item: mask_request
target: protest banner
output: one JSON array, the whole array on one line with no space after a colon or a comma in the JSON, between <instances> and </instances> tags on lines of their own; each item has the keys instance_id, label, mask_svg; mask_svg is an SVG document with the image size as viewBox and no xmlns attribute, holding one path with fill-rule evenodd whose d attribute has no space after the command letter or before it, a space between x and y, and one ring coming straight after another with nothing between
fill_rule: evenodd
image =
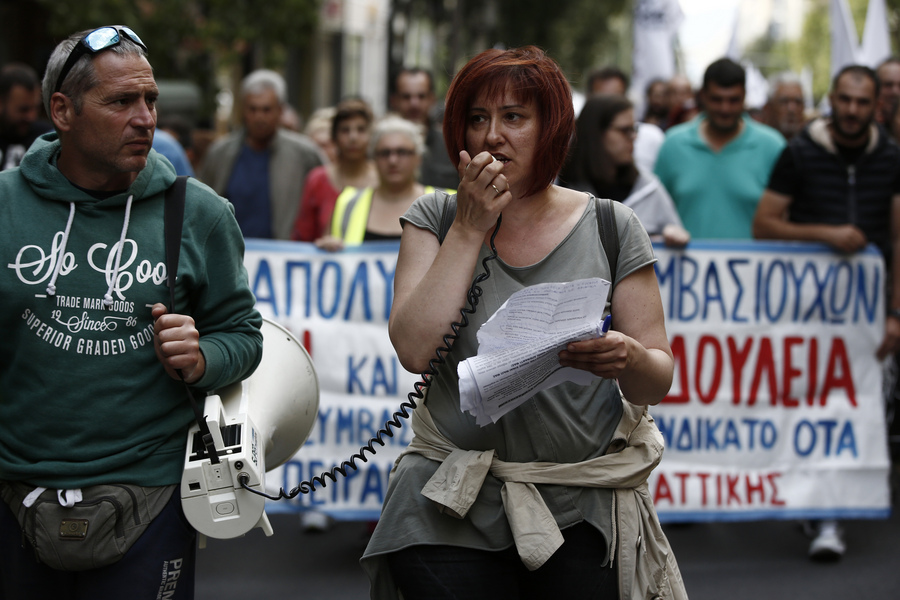
<instances>
[{"instance_id":1,"label":"protest banner","mask_svg":"<svg viewBox=\"0 0 900 600\"><path fill-rule=\"evenodd\" d=\"M881 256L873 247L855 255L837 255L824 246L795 243L734 243L692 242L688 252L657 248L657 272L675 364L674 384L664 402L650 410L666 441L665 457L648 482L661 519L679 521L817 518L880 518L889 515L888 458L885 432L881 366L874 356L884 332L885 271Z\"/></svg>"},{"instance_id":2,"label":"protest banner","mask_svg":"<svg viewBox=\"0 0 900 600\"><path fill-rule=\"evenodd\" d=\"M270 494L283 487L286 492L348 460L373 438L400 406L419 378L401 367L389 339L387 325L393 294L393 278L399 246L397 242L372 243L335 253L321 251L311 244L248 239L244 262L260 313L290 330L305 346L316 367L320 388L320 405L317 421L305 445L290 462L267 473L266 484ZM347 476L337 475L337 482L325 477L325 485L316 484L314 493L298 494L294 499L267 503L268 512L293 511L315 508L343 520L377 520L393 462L412 437L406 420L393 436L382 436L386 445L374 444L375 454L366 453L366 461L356 460L357 469L345 468Z\"/></svg>"},{"instance_id":3,"label":"protest banner","mask_svg":"<svg viewBox=\"0 0 900 600\"><path fill-rule=\"evenodd\" d=\"M678 521L792 518L883 518L889 513L888 461L881 390L881 366L873 356L883 333L885 272L882 259L874 248L853 256L837 255L822 246L806 244L692 242L687 251L657 247L657 272L675 363L675 378L667 400L650 410L666 441L665 457L648 482L661 520ZM260 313L291 330L309 350L320 378L321 400L317 422L306 444L289 463L267 474L268 491L287 490L349 459L381 429L421 378L401 368L387 334L398 243L367 244L338 253L323 253L310 244L248 240L245 263ZM353 469L312 493L268 505L269 512L317 509L343 520L377 520L391 466L412 435L407 421Z\"/></svg>"}]
</instances>

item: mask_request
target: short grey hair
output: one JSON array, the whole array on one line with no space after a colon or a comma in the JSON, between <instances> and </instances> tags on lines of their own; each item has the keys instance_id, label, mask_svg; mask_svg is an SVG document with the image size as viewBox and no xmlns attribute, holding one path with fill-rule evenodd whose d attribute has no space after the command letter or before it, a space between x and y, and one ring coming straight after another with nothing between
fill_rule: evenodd
<instances>
[{"instance_id":1,"label":"short grey hair","mask_svg":"<svg viewBox=\"0 0 900 600\"><path fill-rule=\"evenodd\" d=\"M781 85L797 85L803 88L802 80L799 75L791 71L784 71L775 74L770 77L768 81L769 85L768 94L768 99L770 100L774 99L775 94Z\"/></svg>"},{"instance_id":2,"label":"short grey hair","mask_svg":"<svg viewBox=\"0 0 900 600\"><path fill-rule=\"evenodd\" d=\"M379 120L376 124L371 135L369 152L371 157L374 155L375 149L382 136L388 134L397 133L405 135L413 142L415 152L417 156L422 156L425 150L425 144L424 137L421 126L401 117L393 115L388 115Z\"/></svg>"},{"instance_id":3,"label":"short grey hair","mask_svg":"<svg viewBox=\"0 0 900 600\"><path fill-rule=\"evenodd\" d=\"M274 71L266 69L260 69L252 72L243 79L241 86L241 95L243 99L249 95L261 93L266 90L270 90L274 91L279 102L282 106L287 102L286 85L284 78L278 73Z\"/></svg>"},{"instance_id":4,"label":"short grey hair","mask_svg":"<svg viewBox=\"0 0 900 600\"><path fill-rule=\"evenodd\" d=\"M84 94L101 83L96 78L93 62L95 54L87 53L77 60L63 82L59 91L71 99L77 115L81 112ZM73 34L56 46L49 59L42 83L42 100L46 114L51 115L50 99L54 92L58 77L69 56L76 45L95 29L90 29ZM120 42L115 46L102 50L102 52L113 52L121 56L141 56L146 58L148 54L142 47L135 43L125 35L120 35Z\"/></svg>"}]
</instances>

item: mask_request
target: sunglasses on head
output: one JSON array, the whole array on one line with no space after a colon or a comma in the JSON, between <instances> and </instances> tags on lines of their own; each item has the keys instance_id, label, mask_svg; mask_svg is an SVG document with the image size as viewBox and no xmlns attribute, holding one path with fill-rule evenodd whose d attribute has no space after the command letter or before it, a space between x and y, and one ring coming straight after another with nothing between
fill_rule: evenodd
<instances>
[{"instance_id":1,"label":"sunglasses on head","mask_svg":"<svg viewBox=\"0 0 900 600\"><path fill-rule=\"evenodd\" d=\"M59 92L65 79L79 58L86 54L95 54L105 49L113 47L121 43L121 35L123 35L147 52L147 47L136 33L128 27L106 26L91 31L74 46L65 63L56 82L54 93Z\"/></svg>"}]
</instances>

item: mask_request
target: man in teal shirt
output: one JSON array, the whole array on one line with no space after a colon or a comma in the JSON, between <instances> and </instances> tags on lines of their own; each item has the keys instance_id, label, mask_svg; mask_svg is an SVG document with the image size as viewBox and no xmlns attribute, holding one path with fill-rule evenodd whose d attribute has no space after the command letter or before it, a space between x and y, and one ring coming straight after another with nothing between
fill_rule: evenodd
<instances>
[{"instance_id":1,"label":"man in teal shirt","mask_svg":"<svg viewBox=\"0 0 900 600\"><path fill-rule=\"evenodd\" d=\"M704 111L695 120L670 128L658 155L655 172L673 199L682 221L694 239L752 239L751 228L757 203L767 183L773 166L785 145L785 139L775 130L753 120L744 113L745 71L740 65L728 59L719 59L711 64L705 72L700 97Z\"/></svg>"}]
</instances>

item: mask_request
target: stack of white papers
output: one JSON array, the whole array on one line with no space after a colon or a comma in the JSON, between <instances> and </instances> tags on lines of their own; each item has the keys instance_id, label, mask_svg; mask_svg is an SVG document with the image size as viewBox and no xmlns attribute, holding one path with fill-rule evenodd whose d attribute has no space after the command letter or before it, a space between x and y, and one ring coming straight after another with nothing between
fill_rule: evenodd
<instances>
[{"instance_id":1,"label":"stack of white papers","mask_svg":"<svg viewBox=\"0 0 900 600\"><path fill-rule=\"evenodd\" d=\"M532 286L514 293L478 331L478 355L460 363L458 369L461 410L472 413L481 427L495 422L538 392L567 381L585 385L597 377L588 372L560 365L558 355L569 342L596 338L604 335L609 326L609 321L604 322L603 314L610 287L608 280L593 278L564 283L549 283Z\"/></svg>"}]
</instances>

